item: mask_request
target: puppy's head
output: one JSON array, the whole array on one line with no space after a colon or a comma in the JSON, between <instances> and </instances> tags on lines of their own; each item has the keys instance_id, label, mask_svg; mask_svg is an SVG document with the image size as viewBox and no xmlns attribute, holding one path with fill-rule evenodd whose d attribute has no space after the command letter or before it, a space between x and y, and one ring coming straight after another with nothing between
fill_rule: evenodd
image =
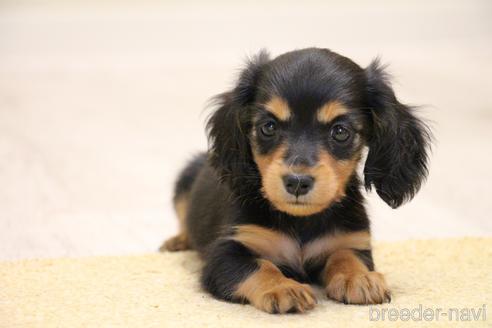
<instances>
[{"instance_id":1,"label":"puppy's head","mask_svg":"<svg viewBox=\"0 0 492 328\"><path fill-rule=\"evenodd\" d=\"M213 114L208 122L211 162L222 179L228 182L234 191L248 195L248 189L260 189L263 196L278 210L297 216L308 216L320 212L344 197L347 185L354 174L364 146L368 146L369 150L364 170L366 189L374 186L382 199L394 208L413 197L427 173L427 153L429 134L425 125L413 115L410 108L398 102L381 66L375 61L365 70L347 58L325 49L306 49L287 53L272 60L263 51L247 64L233 90L217 97L220 106Z\"/></svg>"}]
</instances>

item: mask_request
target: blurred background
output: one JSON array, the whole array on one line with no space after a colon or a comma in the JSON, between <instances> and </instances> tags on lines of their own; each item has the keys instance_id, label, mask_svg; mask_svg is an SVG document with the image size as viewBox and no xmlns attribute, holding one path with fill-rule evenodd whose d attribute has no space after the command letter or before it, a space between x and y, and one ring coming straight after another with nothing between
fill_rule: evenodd
<instances>
[{"instance_id":1,"label":"blurred background","mask_svg":"<svg viewBox=\"0 0 492 328\"><path fill-rule=\"evenodd\" d=\"M176 232L177 225L171 203L171 192L177 172L194 153L207 147L204 131L205 105L210 97L230 88L245 58L265 46L275 56L287 51L310 46L325 47L349 57L363 67L379 54L393 75L396 93L403 102L422 106L420 114L431 121L436 139L428 182L413 202L393 211L373 194L368 196L375 240L394 240L460 236L492 235L491 175L492 155L492 1L264 1L260 2L204 1L1 1L0 5L0 259L141 253L155 251L163 240Z\"/></svg>"}]
</instances>

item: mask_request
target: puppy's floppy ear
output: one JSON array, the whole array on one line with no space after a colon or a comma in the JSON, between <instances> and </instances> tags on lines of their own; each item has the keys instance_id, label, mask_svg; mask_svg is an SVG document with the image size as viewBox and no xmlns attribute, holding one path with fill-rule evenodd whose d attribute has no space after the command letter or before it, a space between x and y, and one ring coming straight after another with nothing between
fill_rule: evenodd
<instances>
[{"instance_id":1,"label":"puppy's floppy ear","mask_svg":"<svg viewBox=\"0 0 492 328\"><path fill-rule=\"evenodd\" d=\"M242 71L234 88L230 91L216 96L213 100L217 108L212 114L207 123L207 130L210 144L209 151L211 163L218 173L221 180L228 181L234 185L240 185L245 182L239 177L245 177L254 165L251 164L252 158L248 134L251 128L251 112L248 107L254 102L257 92L257 85L265 66L269 60L269 54L263 49L259 54L249 59L245 67Z\"/></svg>"},{"instance_id":2,"label":"puppy's floppy ear","mask_svg":"<svg viewBox=\"0 0 492 328\"><path fill-rule=\"evenodd\" d=\"M389 83L387 75L377 58L366 69L368 103L371 111L372 130L368 140L369 150L364 170L366 189L370 190L373 185L379 196L389 205L393 208L397 208L403 203L412 199L419 189L428 172L428 153L430 146L431 134L429 128L418 118L413 113L412 108L402 104L398 101Z\"/></svg>"}]
</instances>

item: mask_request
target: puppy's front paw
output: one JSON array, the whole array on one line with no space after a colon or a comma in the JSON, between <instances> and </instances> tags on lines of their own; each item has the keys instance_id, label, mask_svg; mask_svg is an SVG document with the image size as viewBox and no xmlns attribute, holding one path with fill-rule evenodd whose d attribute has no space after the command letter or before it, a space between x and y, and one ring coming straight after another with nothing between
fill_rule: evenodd
<instances>
[{"instance_id":1,"label":"puppy's front paw","mask_svg":"<svg viewBox=\"0 0 492 328\"><path fill-rule=\"evenodd\" d=\"M302 313L313 308L316 304L316 300L312 288L308 285L299 283L291 279L286 279L276 286L266 291L261 293L258 297L251 301L252 305L260 309L269 313L291 313L293 312Z\"/></svg>"},{"instance_id":2,"label":"puppy's front paw","mask_svg":"<svg viewBox=\"0 0 492 328\"><path fill-rule=\"evenodd\" d=\"M386 283L383 274L372 271L370 272L355 272L351 274L338 273L333 276L327 285L326 290L329 297L338 301L348 304L379 304L391 301L391 295Z\"/></svg>"}]
</instances>

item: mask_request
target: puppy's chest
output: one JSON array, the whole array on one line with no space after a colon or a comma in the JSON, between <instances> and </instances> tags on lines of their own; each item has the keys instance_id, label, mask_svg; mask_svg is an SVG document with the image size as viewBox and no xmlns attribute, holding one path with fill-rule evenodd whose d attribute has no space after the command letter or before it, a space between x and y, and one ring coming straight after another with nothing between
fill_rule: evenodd
<instances>
[{"instance_id":1,"label":"puppy's chest","mask_svg":"<svg viewBox=\"0 0 492 328\"><path fill-rule=\"evenodd\" d=\"M328 256L339 249L370 249L370 240L369 233L366 231L335 233L326 234L305 242L300 242L296 236L275 230L253 225L244 225L236 228L236 233L232 238L240 242L262 258L269 260L278 265L284 265L299 269L304 268L307 264L311 265L325 262Z\"/></svg>"},{"instance_id":2,"label":"puppy's chest","mask_svg":"<svg viewBox=\"0 0 492 328\"><path fill-rule=\"evenodd\" d=\"M295 236L283 235L275 243L272 241L270 248L271 249L258 253L263 257L279 265L286 265L295 268L302 268L307 264L317 264L325 262L330 252L330 237L328 236L323 237L307 242L300 242Z\"/></svg>"}]
</instances>

